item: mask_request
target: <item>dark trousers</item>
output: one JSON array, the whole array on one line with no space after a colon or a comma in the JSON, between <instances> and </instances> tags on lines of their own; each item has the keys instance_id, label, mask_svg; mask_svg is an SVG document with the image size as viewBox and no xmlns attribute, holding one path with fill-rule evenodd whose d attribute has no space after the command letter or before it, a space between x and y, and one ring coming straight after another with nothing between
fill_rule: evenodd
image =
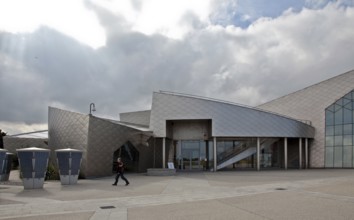
<instances>
[{"instance_id":1,"label":"dark trousers","mask_svg":"<svg viewBox=\"0 0 354 220\"><path fill-rule=\"evenodd\" d=\"M119 177L121 177L121 179L122 179L127 183L125 184L129 184L129 181L124 177L124 173L122 172L117 172L117 175L116 175L114 184L117 184L118 182Z\"/></svg>"}]
</instances>

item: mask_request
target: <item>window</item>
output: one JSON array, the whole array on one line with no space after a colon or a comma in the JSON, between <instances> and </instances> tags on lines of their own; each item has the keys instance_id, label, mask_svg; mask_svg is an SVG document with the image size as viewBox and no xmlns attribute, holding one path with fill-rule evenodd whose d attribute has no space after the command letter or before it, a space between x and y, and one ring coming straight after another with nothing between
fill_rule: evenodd
<instances>
[{"instance_id":1,"label":"window","mask_svg":"<svg viewBox=\"0 0 354 220\"><path fill-rule=\"evenodd\" d=\"M325 135L325 152L325 167L349 167L354 168L354 141L354 128L353 130L354 123L353 121L354 117L354 90L338 100L325 109L325 122L326 126Z\"/></svg>"}]
</instances>

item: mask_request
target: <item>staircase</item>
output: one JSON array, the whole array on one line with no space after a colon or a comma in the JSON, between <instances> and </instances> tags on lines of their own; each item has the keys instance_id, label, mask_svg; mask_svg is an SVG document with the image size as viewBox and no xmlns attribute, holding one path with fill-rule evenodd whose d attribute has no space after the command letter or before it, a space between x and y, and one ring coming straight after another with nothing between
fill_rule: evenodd
<instances>
[{"instance_id":1,"label":"staircase","mask_svg":"<svg viewBox=\"0 0 354 220\"><path fill-rule=\"evenodd\" d=\"M257 153L257 148L256 143L252 142L248 142L250 143L243 143L235 150L231 152L228 152L228 155L224 157L224 159L219 162L217 166L217 170L224 168L230 165L246 158ZM279 140L276 138L272 138L268 139L268 138L262 141L261 139L260 150L261 150L271 145L277 141Z\"/></svg>"}]
</instances>

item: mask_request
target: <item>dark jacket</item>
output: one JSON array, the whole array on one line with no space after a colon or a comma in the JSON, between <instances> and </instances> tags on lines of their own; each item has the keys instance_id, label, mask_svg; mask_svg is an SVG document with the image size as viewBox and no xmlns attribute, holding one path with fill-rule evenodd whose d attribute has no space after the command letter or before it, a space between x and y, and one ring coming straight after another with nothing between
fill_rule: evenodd
<instances>
[{"instance_id":1,"label":"dark jacket","mask_svg":"<svg viewBox=\"0 0 354 220\"><path fill-rule=\"evenodd\" d=\"M117 172L124 172L124 166L123 162L117 162Z\"/></svg>"}]
</instances>

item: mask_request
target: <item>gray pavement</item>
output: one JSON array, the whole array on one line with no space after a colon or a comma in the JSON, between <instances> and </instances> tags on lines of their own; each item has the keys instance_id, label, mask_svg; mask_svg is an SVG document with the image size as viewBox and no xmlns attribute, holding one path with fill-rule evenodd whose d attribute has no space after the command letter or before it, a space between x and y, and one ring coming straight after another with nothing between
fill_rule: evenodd
<instances>
[{"instance_id":1,"label":"gray pavement","mask_svg":"<svg viewBox=\"0 0 354 220\"><path fill-rule=\"evenodd\" d=\"M67 186L62 186L59 181L46 181L42 189L24 190L17 173L12 171L9 182L0 183L0 219L77 219L81 220L92 219L126 219L130 220L143 219L256 219L354 219L354 169L319 169L317 170L306 170L240 171L227 171L214 173L206 172L179 173L175 176L161 177L154 177L141 174L125 174L131 183L128 187L122 181L116 186L112 186L113 177L94 179L79 180L77 185Z\"/></svg>"}]
</instances>

